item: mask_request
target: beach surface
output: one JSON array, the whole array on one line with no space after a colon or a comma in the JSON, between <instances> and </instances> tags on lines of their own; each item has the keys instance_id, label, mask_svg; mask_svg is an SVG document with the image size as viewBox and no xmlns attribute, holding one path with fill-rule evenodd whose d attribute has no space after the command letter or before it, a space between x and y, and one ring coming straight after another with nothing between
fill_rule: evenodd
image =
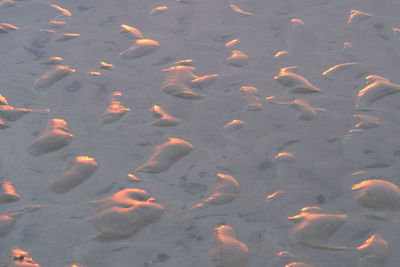
<instances>
[{"instance_id":1,"label":"beach surface","mask_svg":"<svg viewBox=\"0 0 400 267\"><path fill-rule=\"evenodd\" d=\"M400 2L393 0L241 0L95 0L52 1L48 0L3 0L0 4L0 95L0 179L3 189L0 193L0 260L7 266L157 267L247 267L314 266L325 267L382 266L399 267L400 177ZM24 259L10 256L16 248L26 251L37 265L16 265ZM230 264L229 257L240 257ZM296 262L310 265L288 265Z\"/></svg>"}]
</instances>

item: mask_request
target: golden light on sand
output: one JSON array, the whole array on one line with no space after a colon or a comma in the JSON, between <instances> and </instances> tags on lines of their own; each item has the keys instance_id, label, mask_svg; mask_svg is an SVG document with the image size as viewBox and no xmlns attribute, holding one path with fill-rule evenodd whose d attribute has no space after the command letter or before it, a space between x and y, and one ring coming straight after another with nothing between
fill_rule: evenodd
<instances>
[{"instance_id":1,"label":"golden light on sand","mask_svg":"<svg viewBox=\"0 0 400 267\"><path fill-rule=\"evenodd\" d=\"M54 4L50 4L50 6L54 8L55 10L60 12L64 15L70 17L72 16L72 13L68 10L59 6Z\"/></svg>"},{"instance_id":2,"label":"golden light on sand","mask_svg":"<svg viewBox=\"0 0 400 267\"><path fill-rule=\"evenodd\" d=\"M393 252L400 250L400 236L396 235L400 218L400 112L400 53L400 1L358 0L290 1L257 0L249 1L177 0L165 1L100 0L92 1L48 1L0 0L0 131L0 207L1 266L123 267L127 266L168 267L204 266L211 267L331 267L342 266L399 267L399 260Z\"/></svg>"}]
</instances>

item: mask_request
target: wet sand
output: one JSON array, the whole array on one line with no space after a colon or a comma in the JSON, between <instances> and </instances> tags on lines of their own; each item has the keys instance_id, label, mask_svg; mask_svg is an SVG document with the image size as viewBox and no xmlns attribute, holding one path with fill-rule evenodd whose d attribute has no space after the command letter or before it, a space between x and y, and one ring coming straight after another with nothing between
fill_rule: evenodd
<instances>
[{"instance_id":1,"label":"wet sand","mask_svg":"<svg viewBox=\"0 0 400 267\"><path fill-rule=\"evenodd\" d=\"M0 259L9 267L25 260L25 266L62 267L75 265L84 267L171 266L178 267L345 266L382 266L395 267L400 266L398 224L400 220L400 159L400 77L398 71L400 64L400 2L365 0L236 1L190 0L141 0L89 1L5 0L0 3L0 95L0 167L2 187L0 193Z\"/></svg>"}]
</instances>

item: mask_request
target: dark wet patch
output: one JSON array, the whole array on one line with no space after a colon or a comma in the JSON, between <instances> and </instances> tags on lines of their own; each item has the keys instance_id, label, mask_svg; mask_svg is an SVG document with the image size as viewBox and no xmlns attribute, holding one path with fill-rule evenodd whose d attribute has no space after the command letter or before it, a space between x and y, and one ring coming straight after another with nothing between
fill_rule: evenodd
<instances>
[{"instance_id":1,"label":"dark wet patch","mask_svg":"<svg viewBox=\"0 0 400 267\"><path fill-rule=\"evenodd\" d=\"M385 40L388 40L391 39L387 36L383 34L378 34L378 36Z\"/></svg>"},{"instance_id":2,"label":"dark wet patch","mask_svg":"<svg viewBox=\"0 0 400 267\"><path fill-rule=\"evenodd\" d=\"M166 261L171 257L167 254L163 253L159 253L157 256L157 258L159 262L164 262Z\"/></svg>"},{"instance_id":3,"label":"dark wet patch","mask_svg":"<svg viewBox=\"0 0 400 267\"><path fill-rule=\"evenodd\" d=\"M329 143L335 142L341 139L337 138L334 138L332 139L324 140Z\"/></svg>"},{"instance_id":4,"label":"dark wet patch","mask_svg":"<svg viewBox=\"0 0 400 267\"><path fill-rule=\"evenodd\" d=\"M326 201L325 197L321 194L319 194L316 198L316 204L324 204Z\"/></svg>"},{"instance_id":5,"label":"dark wet patch","mask_svg":"<svg viewBox=\"0 0 400 267\"><path fill-rule=\"evenodd\" d=\"M197 183L180 181L179 185L184 191L185 192L192 195L196 195L201 194L207 191L208 187L205 185Z\"/></svg>"},{"instance_id":6,"label":"dark wet patch","mask_svg":"<svg viewBox=\"0 0 400 267\"><path fill-rule=\"evenodd\" d=\"M115 20L116 16L109 16L106 20L99 24L101 26L105 26L106 24L113 23Z\"/></svg>"},{"instance_id":7,"label":"dark wet patch","mask_svg":"<svg viewBox=\"0 0 400 267\"><path fill-rule=\"evenodd\" d=\"M365 167L366 168L385 168L390 167L390 165L385 163L374 163L376 164L372 164Z\"/></svg>"},{"instance_id":8,"label":"dark wet patch","mask_svg":"<svg viewBox=\"0 0 400 267\"><path fill-rule=\"evenodd\" d=\"M39 60L43 58L45 54L45 47L49 40L50 39L45 39L41 40L35 40L30 43L30 46L24 46L23 48L35 57L35 60Z\"/></svg>"},{"instance_id":9,"label":"dark wet patch","mask_svg":"<svg viewBox=\"0 0 400 267\"><path fill-rule=\"evenodd\" d=\"M354 77L358 79L359 78L363 77L365 75L369 74L369 72L361 72L363 73L359 73Z\"/></svg>"},{"instance_id":10,"label":"dark wet patch","mask_svg":"<svg viewBox=\"0 0 400 267\"><path fill-rule=\"evenodd\" d=\"M74 80L72 83L66 86L65 87L66 90L70 92L75 92L79 90L80 88L81 90L82 85L80 81Z\"/></svg>"},{"instance_id":11,"label":"dark wet patch","mask_svg":"<svg viewBox=\"0 0 400 267\"><path fill-rule=\"evenodd\" d=\"M239 213L238 216L243 219L247 222L257 222L265 220L265 216L259 212L245 212L243 213Z\"/></svg>"},{"instance_id":12,"label":"dark wet patch","mask_svg":"<svg viewBox=\"0 0 400 267\"><path fill-rule=\"evenodd\" d=\"M112 184L105 188L95 193L96 196L104 195L105 194L110 193L115 186L115 183Z\"/></svg>"},{"instance_id":13,"label":"dark wet patch","mask_svg":"<svg viewBox=\"0 0 400 267\"><path fill-rule=\"evenodd\" d=\"M272 167L272 163L268 160L262 162L257 165L256 164L256 168L260 170L264 170Z\"/></svg>"},{"instance_id":14,"label":"dark wet patch","mask_svg":"<svg viewBox=\"0 0 400 267\"><path fill-rule=\"evenodd\" d=\"M176 58L169 56L165 56L167 57L164 57L160 59L155 63L151 64L151 65L156 66L161 66L169 63L175 60Z\"/></svg>"},{"instance_id":15,"label":"dark wet patch","mask_svg":"<svg viewBox=\"0 0 400 267\"><path fill-rule=\"evenodd\" d=\"M373 153L373 150L371 149L367 149L363 151L364 154L368 154Z\"/></svg>"},{"instance_id":16,"label":"dark wet patch","mask_svg":"<svg viewBox=\"0 0 400 267\"><path fill-rule=\"evenodd\" d=\"M215 168L219 171L223 172L232 173L232 170L228 168L225 168L218 166Z\"/></svg>"},{"instance_id":17,"label":"dark wet patch","mask_svg":"<svg viewBox=\"0 0 400 267\"><path fill-rule=\"evenodd\" d=\"M354 235L354 239L364 239L370 236L372 232L372 229L363 229Z\"/></svg>"},{"instance_id":18,"label":"dark wet patch","mask_svg":"<svg viewBox=\"0 0 400 267\"><path fill-rule=\"evenodd\" d=\"M82 11L86 11L94 7L92 6L79 6L77 7L79 11L84 12Z\"/></svg>"},{"instance_id":19,"label":"dark wet patch","mask_svg":"<svg viewBox=\"0 0 400 267\"><path fill-rule=\"evenodd\" d=\"M296 143L301 142L301 141L300 139L296 139L294 140L290 140L286 142L283 146L277 149L277 151L281 151L286 148L286 147Z\"/></svg>"},{"instance_id":20,"label":"dark wet patch","mask_svg":"<svg viewBox=\"0 0 400 267\"><path fill-rule=\"evenodd\" d=\"M226 42L234 38L234 35L232 34L228 34L230 35L225 35L214 37L213 39L218 42Z\"/></svg>"}]
</instances>

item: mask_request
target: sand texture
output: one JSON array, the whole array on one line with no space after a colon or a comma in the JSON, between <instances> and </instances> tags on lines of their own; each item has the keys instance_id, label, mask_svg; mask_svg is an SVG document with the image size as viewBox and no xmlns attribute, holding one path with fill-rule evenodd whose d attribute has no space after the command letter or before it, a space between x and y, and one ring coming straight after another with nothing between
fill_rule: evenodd
<instances>
[{"instance_id":1,"label":"sand texture","mask_svg":"<svg viewBox=\"0 0 400 267\"><path fill-rule=\"evenodd\" d=\"M400 1L395 0L12 0L0 0L0 169L0 266L83 267L301 267L396 267L400 266L400 139Z\"/></svg>"}]
</instances>

